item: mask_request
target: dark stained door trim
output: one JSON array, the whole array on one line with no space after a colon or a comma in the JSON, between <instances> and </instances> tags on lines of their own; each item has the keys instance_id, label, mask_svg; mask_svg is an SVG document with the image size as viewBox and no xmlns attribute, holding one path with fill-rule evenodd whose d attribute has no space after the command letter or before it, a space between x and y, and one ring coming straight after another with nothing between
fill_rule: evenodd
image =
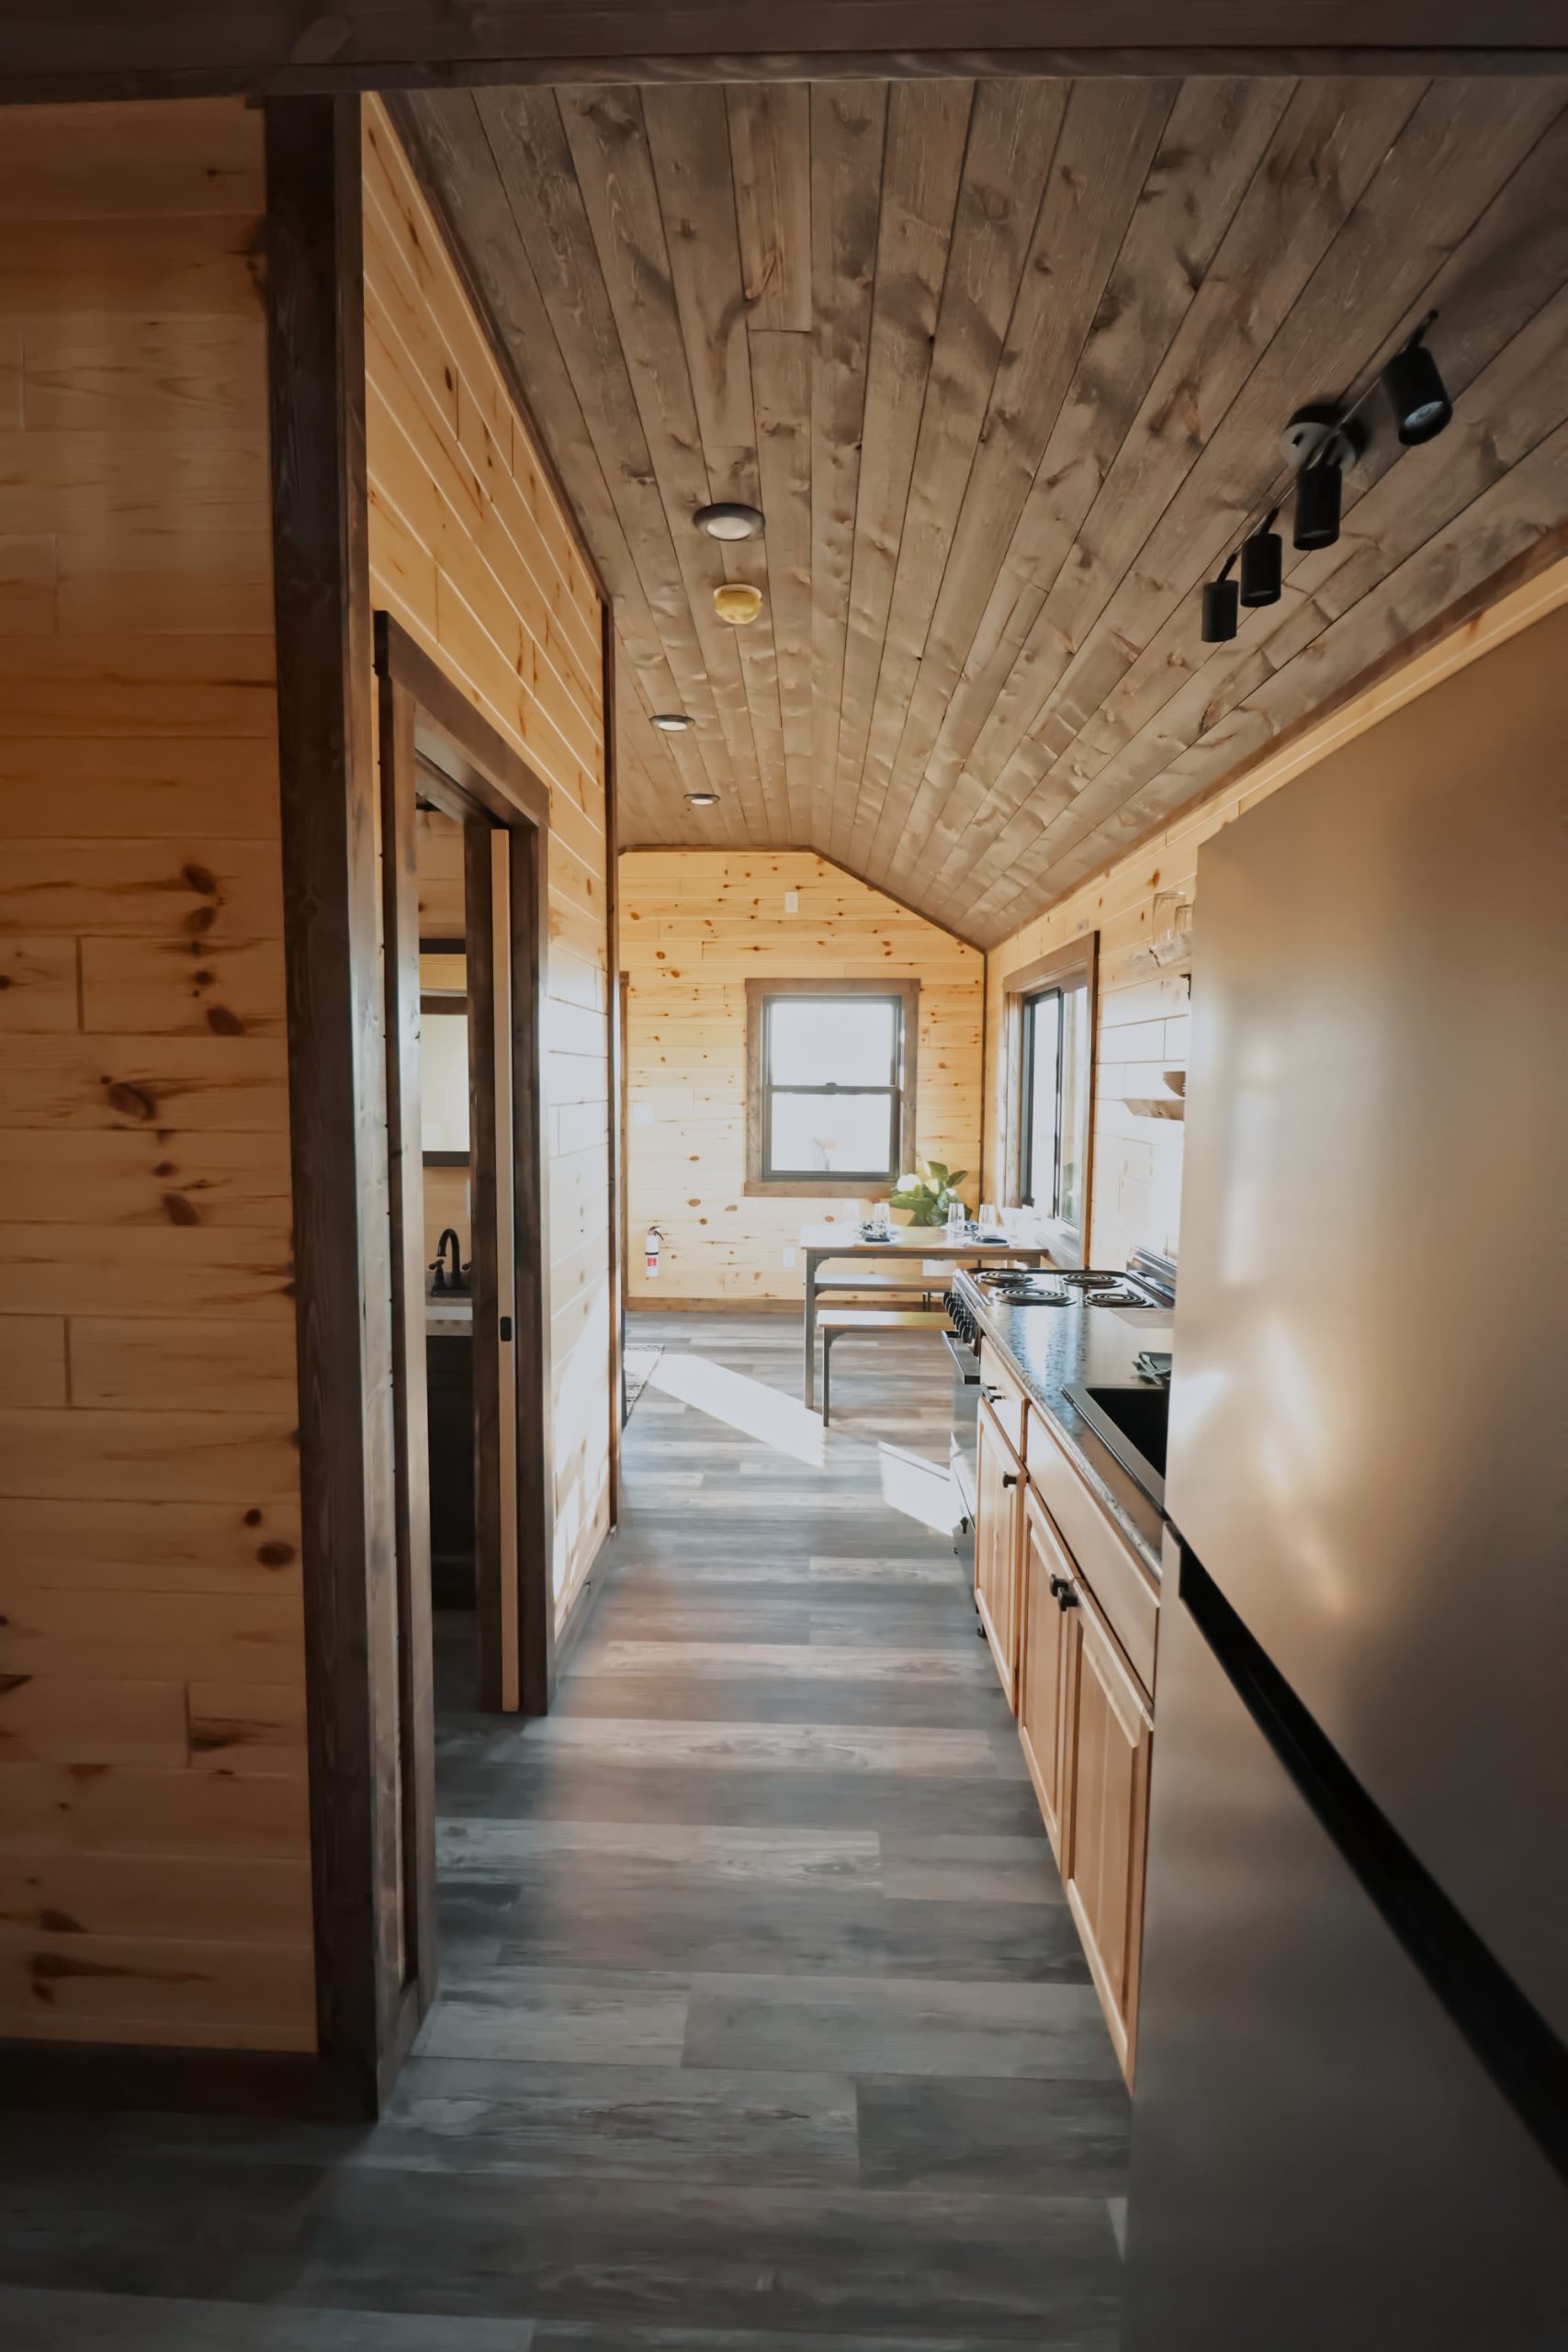
<instances>
[{"instance_id":1,"label":"dark stained door trim","mask_svg":"<svg viewBox=\"0 0 1568 2352\"><path fill-rule=\"evenodd\" d=\"M607 1068L608 1176L607 1212L610 1340L609 1522L613 1533L620 1521L624 1374L626 1250L625 1025L619 967L619 901L615 711L615 651L613 607L606 602L602 608L602 670L604 735L605 880L606 924L605 1011L608 1044Z\"/></svg>"},{"instance_id":2,"label":"dark stained door trim","mask_svg":"<svg viewBox=\"0 0 1568 2352\"><path fill-rule=\"evenodd\" d=\"M389 615L374 616L377 675L412 703L414 757L396 785L400 801L431 789L433 771L451 788L442 804L466 823L470 1018L476 1071L496 1046L483 1010L496 1000L489 975L508 947L511 1064L512 1227L514 1238L514 1284L497 1270L497 1294L475 1296L475 1389L480 1437L477 1494L492 1497L497 1537L503 1522L499 1484L503 1473L499 1415L503 1396L514 1395L516 1541L518 1566L515 1612L509 1595L481 1590L481 1703L537 1715L547 1712L554 1675L552 1401L547 1126L544 1107L544 1021L548 928L548 788ZM475 1235L495 1223L496 1177L481 1143L495 1128L483 1089L474 1114ZM512 1380L490 1376L480 1317L514 1316ZM495 827L505 831L505 884L491 890L491 862ZM417 938L411 984L417 988ZM510 934L502 940L498 909Z\"/></svg>"},{"instance_id":3,"label":"dark stained door trim","mask_svg":"<svg viewBox=\"0 0 1568 2352\"><path fill-rule=\"evenodd\" d=\"M435 1902L434 1750L427 1352L423 1306L425 1291L423 1154L419 1050L421 1022L417 794L401 786L415 772L415 704L406 687L382 673L377 677L382 860L386 1075L388 1115L399 1744L399 1816L403 1982L411 1987L417 2020L427 2011L437 1986L438 1947Z\"/></svg>"},{"instance_id":4,"label":"dark stained door trim","mask_svg":"<svg viewBox=\"0 0 1568 2352\"><path fill-rule=\"evenodd\" d=\"M489 84L1009 75L1503 73L1561 72L1568 40L1557 0L1497 0L1483 13L1469 0L1366 0L1357 8L1313 0L1188 0L1179 10L1160 0L798 0L784 18L771 0L693 0L679 10L647 0L540 0L498 8L491 0L341 0L331 9L282 0L217 9L207 0L153 0L98 12L89 30L55 0L9 0L0 23L0 96L16 98L126 97L245 92L294 94Z\"/></svg>"},{"instance_id":5,"label":"dark stained door trim","mask_svg":"<svg viewBox=\"0 0 1568 2352\"><path fill-rule=\"evenodd\" d=\"M276 661L297 1317L308 1736L319 2060L373 2113L416 2018L402 1965L398 1755L389 1228L384 1210L387 1157L385 1078L378 1045L381 1019L364 406L360 101L354 96L269 100L265 110L266 281Z\"/></svg>"}]
</instances>

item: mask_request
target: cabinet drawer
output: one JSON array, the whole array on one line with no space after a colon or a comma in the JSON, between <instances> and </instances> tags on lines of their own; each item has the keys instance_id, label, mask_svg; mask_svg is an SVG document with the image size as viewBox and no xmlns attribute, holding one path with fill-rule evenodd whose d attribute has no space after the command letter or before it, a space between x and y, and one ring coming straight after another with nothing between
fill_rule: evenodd
<instances>
[{"instance_id":1,"label":"cabinet drawer","mask_svg":"<svg viewBox=\"0 0 1568 2352\"><path fill-rule=\"evenodd\" d=\"M982 1339L980 1357L981 1396L993 1412L1002 1431L1021 1461L1025 1456L1026 1427L1026 1398L1024 1391L999 1353L988 1340Z\"/></svg>"},{"instance_id":2,"label":"cabinet drawer","mask_svg":"<svg viewBox=\"0 0 1568 2352\"><path fill-rule=\"evenodd\" d=\"M1028 1411L1030 1450L1027 1457L1030 1483L1045 1509L1147 1695L1153 1693L1159 1598L1155 1582L1111 1527L1102 1509L1067 1457L1044 1414L1031 1402Z\"/></svg>"}]
</instances>

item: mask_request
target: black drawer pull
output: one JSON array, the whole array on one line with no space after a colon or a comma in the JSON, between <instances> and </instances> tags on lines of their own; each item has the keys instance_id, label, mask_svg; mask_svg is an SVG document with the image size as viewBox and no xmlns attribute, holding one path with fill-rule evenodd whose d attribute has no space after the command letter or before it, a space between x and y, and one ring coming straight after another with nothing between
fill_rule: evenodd
<instances>
[{"instance_id":1,"label":"black drawer pull","mask_svg":"<svg viewBox=\"0 0 1568 2352\"><path fill-rule=\"evenodd\" d=\"M1018 1485L1018 1474L1003 1473L1001 1483L1004 1488L1010 1488Z\"/></svg>"}]
</instances>

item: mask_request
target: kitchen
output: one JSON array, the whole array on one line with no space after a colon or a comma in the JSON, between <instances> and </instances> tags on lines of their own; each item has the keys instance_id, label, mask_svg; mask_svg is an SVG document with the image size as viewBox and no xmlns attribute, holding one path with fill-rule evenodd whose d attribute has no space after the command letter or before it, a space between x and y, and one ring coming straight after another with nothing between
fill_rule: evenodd
<instances>
[{"instance_id":1,"label":"kitchen","mask_svg":"<svg viewBox=\"0 0 1568 2352\"><path fill-rule=\"evenodd\" d=\"M802 62L691 50L704 10L566 70L523 11L467 22L413 1L367 62L352 10L266 63L265 10L168 81L128 19L30 83L2 32L0 658L0 1148L13 1230L0 1285L0 2333L28 2352L88 2346L739 2352L1046 2342L1086 2352L1422 2341L1449 2352L1542 2352L1559 2340L1566 1967L1551 1872L1560 1394L1562 683L1568 649L1568 62L1506 5L1511 50L1213 49L1187 24L1159 51L1008 49L858 47L807 8ZM133 86L73 83L113 42L140 57Z\"/></svg>"},{"instance_id":2,"label":"kitchen","mask_svg":"<svg viewBox=\"0 0 1568 2352\"><path fill-rule=\"evenodd\" d=\"M1363 2310L1397 2305L1426 2340L1545 2343L1555 2323L1560 1968L1533 1892L1546 1829L1527 1796L1551 1747L1549 1668L1520 1652L1562 1523L1549 1378L1557 1301L1533 1271L1467 1292L1460 1348L1439 1269L1487 1171L1504 1232L1543 1230L1561 1170L1561 1120L1534 1102L1534 1057L1552 1057L1563 976L1551 966L1551 797L1540 784L1562 761L1558 673L1568 634L1558 613L1448 675L1215 835L1199 857L1181 1267L1136 1253L1124 1275L976 1270L953 1281L955 1468L975 1511L976 1598L1119 2055L1134 2090L1127 2322L1134 2342L1324 2341L1338 2323L1351 2265ZM1480 755L1497 777L1496 835L1479 862L1430 835L1463 801ZM1216 2205L1268 2249L1266 2262L1216 2267L1210 2220ZM1489 1561L1495 1621L1469 1606L1478 1560ZM1290 2262L1298 2308L1280 2335L1277 2264ZM1476 1385L1483 1361L1507 1384L1506 1421ZM1463 2234L1435 2245L1432 2213L1463 2208ZM1453 1089L1467 1104L1468 1135L1452 1131ZM1503 1006L1519 1050L1498 1051ZM1490 973L1478 1001L1470 952Z\"/></svg>"}]
</instances>

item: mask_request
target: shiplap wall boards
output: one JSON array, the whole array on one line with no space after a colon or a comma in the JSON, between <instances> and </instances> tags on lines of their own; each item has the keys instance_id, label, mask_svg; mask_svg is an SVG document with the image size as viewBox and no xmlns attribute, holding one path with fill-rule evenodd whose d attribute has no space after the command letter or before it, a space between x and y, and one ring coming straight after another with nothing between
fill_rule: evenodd
<instances>
[{"instance_id":1,"label":"shiplap wall boards","mask_svg":"<svg viewBox=\"0 0 1568 2352\"><path fill-rule=\"evenodd\" d=\"M599 598L385 109L373 100L365 109L367 420L372 601L395 617L543 779L550 792L546 1094L548 1135L556 1555L553 1578L559 1611L568 1607L609 1524L609 1141L603 650Z\"/></svg>"},{"instance_id":2,"label":"shiplap wall boards","mask_svg":"<svg viewBox=\"0 0 1568 2352\"><path fill-rule=\"evenodd\" d=\"M10 111L0 137L0 2037L310 2051L316 2030L306 1770L297 1400L264 311L256 260L263 200L261 115L231 100Z\"/></svg>"}]
</instances>

